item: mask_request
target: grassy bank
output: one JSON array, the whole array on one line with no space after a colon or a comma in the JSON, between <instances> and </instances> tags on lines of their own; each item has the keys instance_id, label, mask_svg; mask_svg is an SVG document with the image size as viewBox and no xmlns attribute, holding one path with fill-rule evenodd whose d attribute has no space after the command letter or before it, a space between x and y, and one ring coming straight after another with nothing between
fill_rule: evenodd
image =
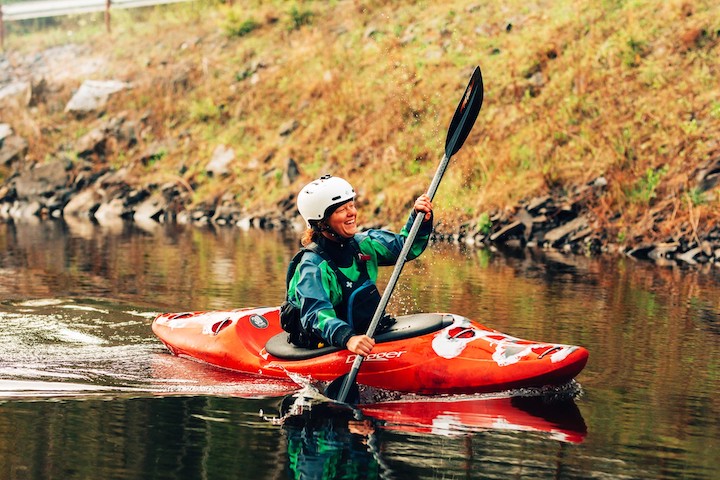
<instances>
[{"instance_id":1,"label":"grassy bank","mask_svg":"<svg viewBox=\"0 0 720 480\"><path fill-rule=\"evenodd\" d=\"M57 19L41 24L7 25L6 54L10 59L68 42L91 45L87 56L103 59L102 75L131 82L134 88L113 98L104 114L143 119L144 129L137 145L128 150L110 150L96 161L130 168L140 184L181 181L191 187L196 204L231 199L249 211L271 209L310 179L327 172L346 177L356 184L368 223L399 223L414 197L425 190L442 153L447 125L474 65L482 66L486 99L472 135L452 162L436 199L437 213L448 229L498 211L513 209L523 199L564 192L602 176L608 181L604 193L588 201L597 228L612 242L661 240L680 235L701 236L717 226L720 206L716 187L697 181L697 171L720 157L720 100L717 95L720 61L720 9L714 1L603 1L405 2L351 0L328 2L197 2L153 9L113 12L112 34L106 34L101 15ZM30 141L30 161L44 161L58 157L69 141L86 133L95 119L75 119L62 111L78 82L54 81L55 94L31 109L4 106L0 119ZM208 175L204 169L216 147L222 144L236 151L231 174L220 179ZM282 175L290 158L298 164L301 176L290 184ZM143 154L150 145L161 145L149 159Z\"/></svg>"}]
</instances>

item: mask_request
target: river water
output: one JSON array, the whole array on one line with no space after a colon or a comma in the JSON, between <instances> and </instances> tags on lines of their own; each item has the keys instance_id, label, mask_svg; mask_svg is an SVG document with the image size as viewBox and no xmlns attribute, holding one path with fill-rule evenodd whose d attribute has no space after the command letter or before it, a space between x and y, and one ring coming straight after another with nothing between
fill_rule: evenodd
<instances>
[{"instance_id":1,"label":"river water","mask_svg":"<svg viewBox=\"0 0 720 480\"><path fill-rule=\"evenodd\" d=\"M540 251L500 252L434 243L419 260L408 263L388 309L396 314L430 311L456 312L516 337L586 346L591 359L575 384L559 389L444 398L406 398L353 410L317 402L300 414L279 418L301 387L289 381L263 379L229 372L171 356L150 331L151 320L160 312L223 309L280 304L287 261L295 250L296 240L280 232L151 225L119 225L104 227L82 222L49 221L0 225L0 479L191 479L377 478L396 479L540 478L715 479L720 473L720 269L649 265L621 257L585 258Z\"/></svg>"}]
</instances>

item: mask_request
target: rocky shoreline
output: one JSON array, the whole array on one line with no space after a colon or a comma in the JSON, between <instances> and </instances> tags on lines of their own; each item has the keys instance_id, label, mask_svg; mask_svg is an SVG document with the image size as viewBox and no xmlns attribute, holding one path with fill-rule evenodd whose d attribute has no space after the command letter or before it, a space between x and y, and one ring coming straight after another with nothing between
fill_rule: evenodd
<instances>
[{"instance_id":1,"label":"rocky shoreline","mask_svg":"<svg viewBox=\"0 0 720 480\"><path fill-rule=\"evenodd\" d=\"M183 139L170 139L148 142L144 137L147 118L131 111L107 115L103 108L111 96L133 86L116 80L82 82L65 106L67 114L84 119L87 125L87 134L58 147L51 157L42 161L29 157L29 141L15 132L6 119L0 118L0 165L8 174L0 188L0 219L11 221L33 218L84 218L102 225L126 221L142 224L178 223L264 229L291 229L300 232L305 226L296 211L292 192L267 211L247 211L229 194L210 204L193 206L193 188L180 174L167 177L165 183L144 183L125 168L113 168L108 161L120 152L133 151L134 164L148 165L173 149L173 143ZM528 199L512 209L482 216L459 226L441 223L435 229L434 240L457 243L475 247L540 248L552 249L571 254L594 255L605 253L621 254L662 265L720 265L720 226L703 235L684 233L657 243L632 244L632 238L621 244L605 231L591 211L608 184L602 176L590 183L556 195ZM16 111L28 111L58 95L64 80L57 80L64 61L85 52L82 47L67 46L35 56L28 60L11 62L0 56L0 91L0 105L13 105ZM204 169L205 175L221 177L227 175L236 154L219 144ZM705 191L715 187L720 179L720 161L720 157L696 173L696 181ZM283 171L274 170L269 173L282 179L290 192L300 173L293 159L288 158ZM298 123L291 119L276 132L282 138L292 134ZM93 62L85 61L86 68L96 68ZM171 82L183 82L181 74Z\"/></svg>"},{"instance_id":2,"label":"rocky shoreline","mask_svg":"<svg viewBox=\"0 0 720 480\"><path fill-rule=\"evenodd\" d=\"M82 218L103 225L121 222L133 222L142 225L174 222L195 225L213 225L246 229L273 229L302 231L304 224L295 209L294 196L290 195L269 211L247 212L229 198L214 204L190 208L192 188L179 178L161 185L137 186L125 169L99 168L91 162L54 161L49 163L35 164L17 170L0 188L0 219L7 221L22 221L31 217L42 219ZM612 243L596 226L588 203L606 188L606 180L601 177L589 184L580 187L561 197L539 197L524 202L511 212L502 212L452 228L438 225L433 236L433 241L450 242L477 248L540 248L557 250L569 254L596 255L605 253L620 254L661 265L720 265L720 229L716 229L700 241L682 237L667 242L629 246ZM10 142L0 139L0 154L5 155L22 142L10 137ZM79 151L92 151L108 139L94 130L86 135L95 139L97 143ZM112 121L99 130L120 135L122 122ZM20 165L24 148L19 148L13 157ZM78 143L89 142L88 138L81 138Z\"/></svg>"}]
</instances>

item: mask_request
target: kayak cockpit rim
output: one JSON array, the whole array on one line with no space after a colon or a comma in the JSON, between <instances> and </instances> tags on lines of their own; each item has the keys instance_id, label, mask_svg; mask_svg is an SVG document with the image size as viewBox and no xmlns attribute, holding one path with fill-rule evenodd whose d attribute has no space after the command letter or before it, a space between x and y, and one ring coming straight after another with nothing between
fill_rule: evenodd
<instances>
[{"instance_id":1,"label":"kayak cockpit rim","mask_svg":"<svg viewBox=\"0 0 720 480\"><path fill-rule=\"evenodd\" d=\"M381 343L415 337L439 331L453 324L457 316L452 314L430 313L421 313L395 317L397 321L387 330L375 336L376 343ZM288 360L302 360L312 358L342 350L338 347L330 346L314 349L300 348L288 342L288 332L282 332L270 338L264 347L267 353L277 358Z\"/></svg>"}]
</instances>

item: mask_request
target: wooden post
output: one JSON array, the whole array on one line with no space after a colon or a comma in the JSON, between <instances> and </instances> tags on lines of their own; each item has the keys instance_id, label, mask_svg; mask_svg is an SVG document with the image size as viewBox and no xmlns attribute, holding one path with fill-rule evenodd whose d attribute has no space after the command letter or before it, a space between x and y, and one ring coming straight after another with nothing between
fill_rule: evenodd
<instances>
[{"instance_id":1,"label":"wooden post","mask_svg":"<svg viewBox=\"0 0 720 480\"><path fill-rule=\"evenodd\" d=\"M105 13L105 19L106 29L107 33L111 33L110 16L110 14L111 0L106 0Z\"/></svg>"}]
</instances>

